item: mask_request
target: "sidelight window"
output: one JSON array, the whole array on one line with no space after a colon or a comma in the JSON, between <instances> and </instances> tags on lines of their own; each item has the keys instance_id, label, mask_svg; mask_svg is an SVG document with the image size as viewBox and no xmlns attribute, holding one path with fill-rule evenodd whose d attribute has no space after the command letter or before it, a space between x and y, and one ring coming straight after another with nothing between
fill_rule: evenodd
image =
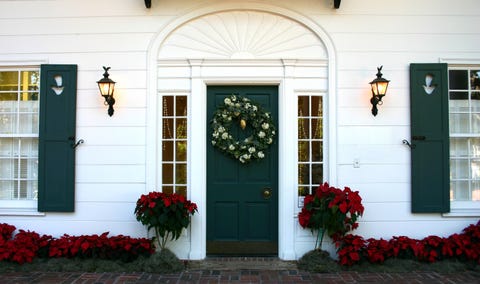
<instances>
[{"instance_id":1,"label":"sidelight window","mask_svg":"<svg viewBox=\"0 0 480 284\"><path fill-rule=\"evenodd\" d=\"M304 196L313 192L311 191L318 187L323 181L324 174L323 173L324 160L323 149L324 145L323 124L324 120L323 115L323 97L319 95L300 95L298 98L298 110L297 114L298 120L298 132L297 137L298 157L298 196Z\"/></svg>"},{"instance_id":2,"label":"sidelight window","mask_svg":"<svg viewBox=\"0 0 480 284\"><path fill-rule=\"evenodd\" d=\"M187 130L188 126L187 111L187 95L164 95L162 102L163 115L162 120L162 192L169 193L177 193L187 196Z\"/></svg>"}]
</instances>

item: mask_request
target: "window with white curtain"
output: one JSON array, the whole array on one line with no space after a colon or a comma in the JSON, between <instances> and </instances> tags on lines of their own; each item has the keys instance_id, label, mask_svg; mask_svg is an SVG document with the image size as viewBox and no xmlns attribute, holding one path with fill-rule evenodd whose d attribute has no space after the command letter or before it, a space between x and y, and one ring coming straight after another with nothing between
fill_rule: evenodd
<instances>
[{"instance_id":1,"label":"window with white curtain","mask_svg":"<svg viewBox=\"0 0 480 284\"><path fill-rule=\"evenodd\" d=\"M0 202L8 201L11 202L37 199L38 161L39 106L39 90L40 74L38 68L14 68L0 69Z\"/></svg>"},{"instance_id":2,"label":"window with white curtain","mask_svg":"<svg viewBox=\"0 0 480 284\"><path fill-rule=\"evenodd\" d=\"M449 67L449 117L450 139L450 195L451 201L480 201L480 66L474 67Z\"/></svg>"}]
</instances>

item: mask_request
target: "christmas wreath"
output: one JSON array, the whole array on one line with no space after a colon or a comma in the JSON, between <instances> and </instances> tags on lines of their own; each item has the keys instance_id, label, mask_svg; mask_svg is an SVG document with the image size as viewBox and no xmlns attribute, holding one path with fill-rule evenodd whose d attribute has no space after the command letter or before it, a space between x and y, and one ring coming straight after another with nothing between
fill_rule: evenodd
<instances>
[{"instance_id":1,"label":"christmas wreath","mask_svg":"<svg viewBox=\"0 0 480 284\"><path fill-rule=\"evenodd\" d=\"M265 153L274 140L276 130L271 117L270 113L264 111L261 106L247 98L235 95L224 98L223 104L219 105L213 116L211 123L212 131L212 145L229 156L233 157L243 163L248 163L254 160L259 160L265 158ZM233 123L238 123L242 131L249 131L249 136L244 139L240 140L235 139L232 134L232 127Z\"/></svg>"}]
</instances>

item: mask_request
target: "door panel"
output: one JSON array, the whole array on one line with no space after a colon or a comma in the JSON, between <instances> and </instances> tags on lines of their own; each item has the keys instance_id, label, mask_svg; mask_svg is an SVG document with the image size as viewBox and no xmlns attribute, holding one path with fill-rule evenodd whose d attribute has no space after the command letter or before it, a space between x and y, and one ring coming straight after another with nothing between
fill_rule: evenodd
<instances>
[{"instance_id":1,"label":"door panel","mask_svg":"<svg viewBox=\"0 0 480 284\"><path fill-rule=\"evenodd\" d=\"M243 164L219 151L211 145L211 137L210 120L217 106L223 103L224 98L233 94L244 96L261 105L266 111L271 112L275 125L277 125L278 101L278 86L210 86L207 90L207 218L207 254L220 254L225 255L234 254L239 255L278 254L278 148L276 141L271 145L263 160ZM238 140L249 136L249 127L244 130L237 126L233 126L232 131ZM267 187L272 192L270 197L265 198L264 192Z\"/></svg>"}]
</instances>

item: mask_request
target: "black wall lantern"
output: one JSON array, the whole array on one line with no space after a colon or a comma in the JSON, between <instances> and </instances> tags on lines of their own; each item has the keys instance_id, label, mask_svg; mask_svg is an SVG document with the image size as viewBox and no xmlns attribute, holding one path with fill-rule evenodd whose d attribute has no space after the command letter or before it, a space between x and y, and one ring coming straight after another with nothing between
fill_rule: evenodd
<instances>
[{"instance_id":1,"label":"black wall lantern","mask_svg":"<svg viewBox=\"0 0 480 284\"><path fill-rule=\"evenodd\" d=\"M104 104L109 106L108 111L108 116L112 116L114 112L113 105L115 104L115 100L113 96L114 92L115 82L109 78L109 75L108 70L111 68L109 67L102 66L105 72L103 75L104 77L98 81L97 82L100 92L101 96L103 96L105 100Z\"/></svg>"},{"instance_id":2,"label":"black wall lantern","mask_svg":"<svg viewBox=\"0 0 480 284\"><path fill-rule=\"evenodd\" d=\"M372 111L371 111L374 116L376 116L378 112L377 105L381 105L383 104L382 99L386 94L387 89L390 81L384 78L382 78L382 74L381 71L383 67L384 66L379 66L381 67L377 67L377 72L376 76L377 76L374 80L369 83L371 86L372 93L372 97L370 101L373 107L372 106Z\"/></svg>"}]
</instances>

